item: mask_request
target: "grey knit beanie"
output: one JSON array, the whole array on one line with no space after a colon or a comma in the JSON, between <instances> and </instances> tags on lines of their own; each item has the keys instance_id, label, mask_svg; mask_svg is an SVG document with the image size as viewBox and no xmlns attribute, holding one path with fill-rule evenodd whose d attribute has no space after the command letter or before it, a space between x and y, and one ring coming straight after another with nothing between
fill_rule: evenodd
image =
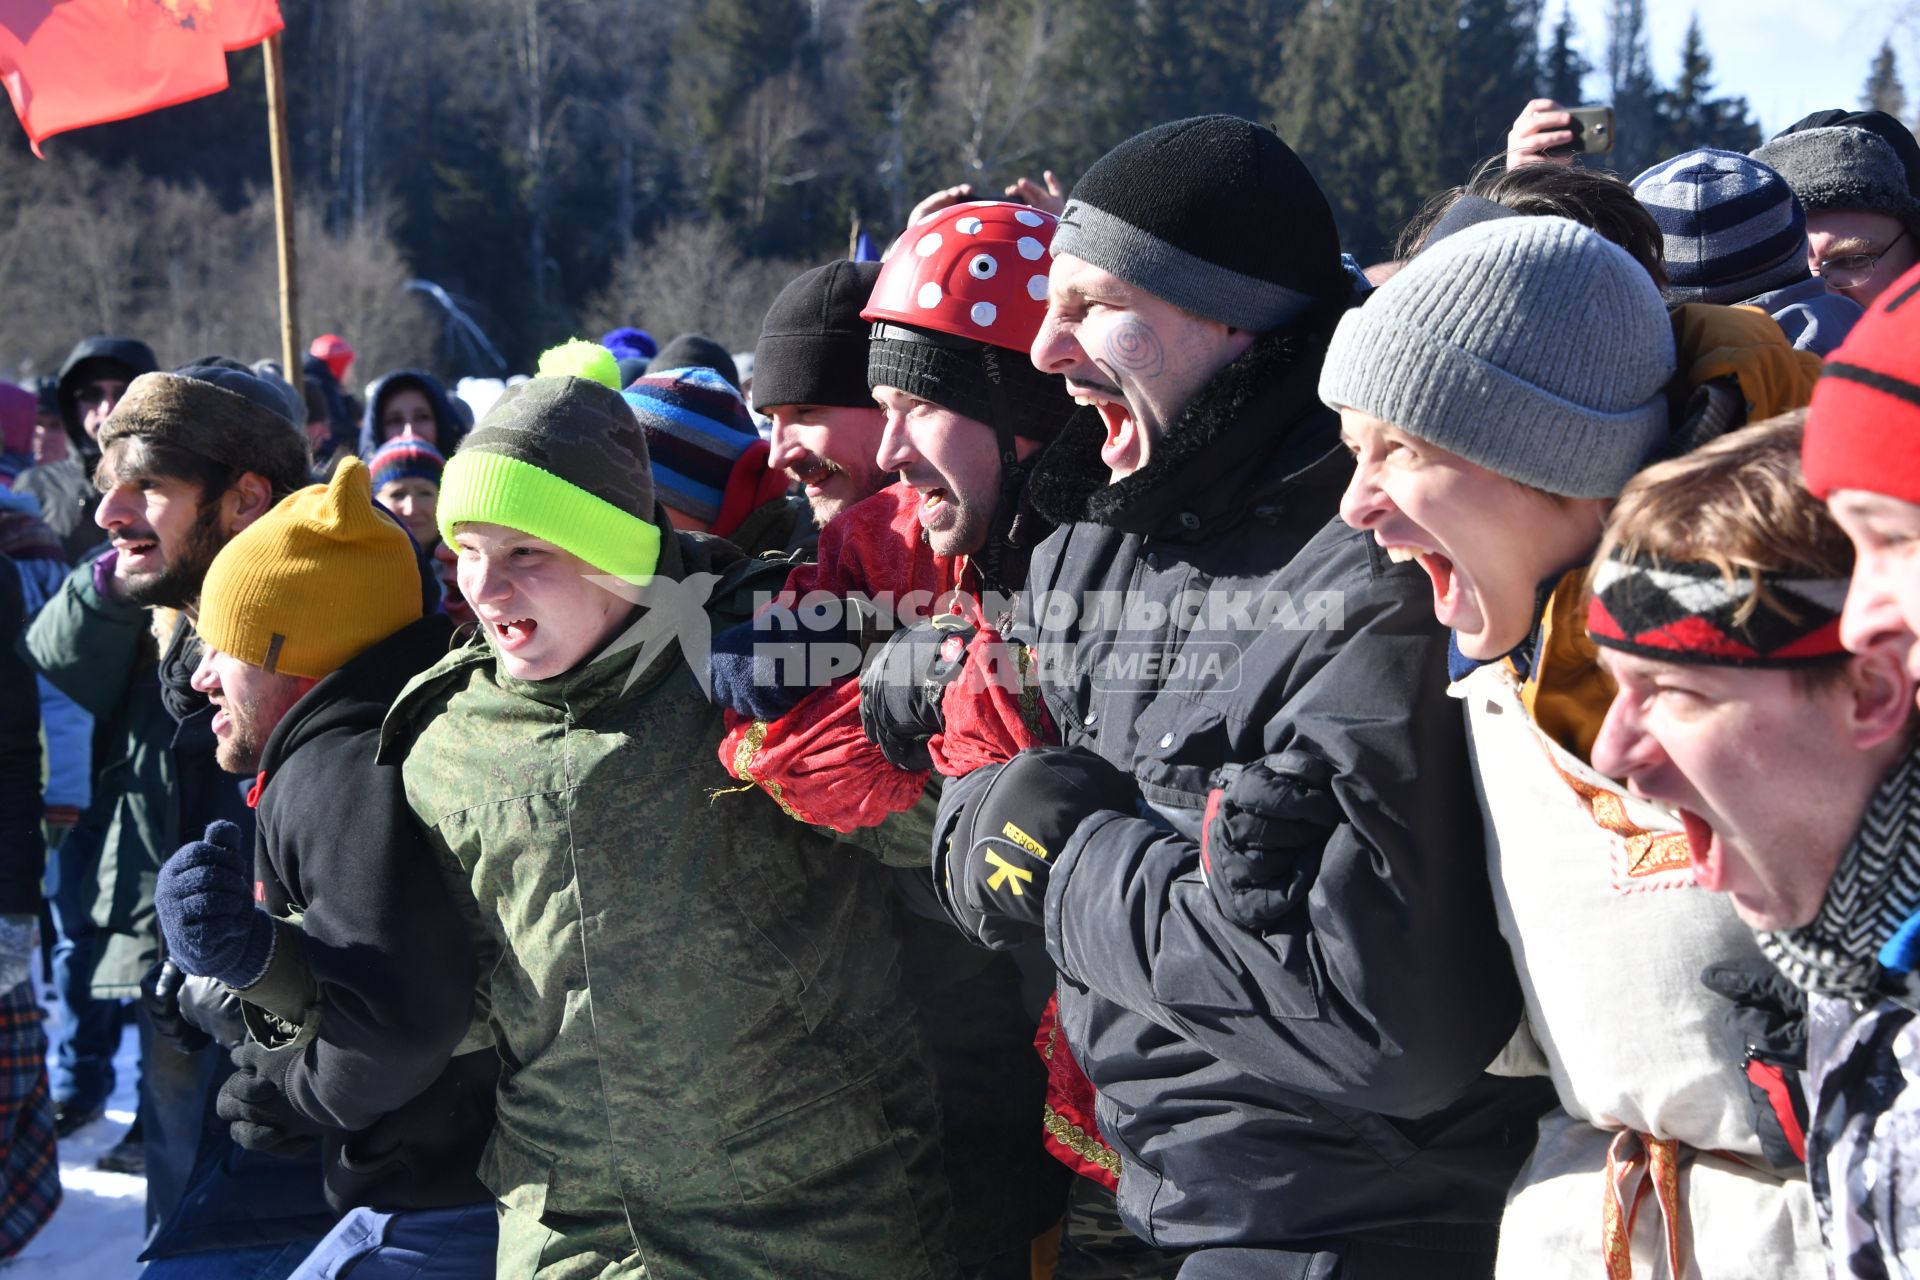
<instances>
[{"instance_id":1,"label":"grey knit beanie","mask_svg":"<svg viewBox=\"0 0 1920 1280\"><path fill-rule=\"evenodd\" d=\"M1780 173L1809 213L1837 210L1858 210L1890 215L1915 234L1920 234L1920 203L1911 189L1906 171L1893 147L1868 129L1849 126L1834 126L1781 134L1754 151L1751 155Z\"/></svg>"},{"instance_id":2,"label":"grey knit beanie","mask_svg":"<svg viewBox=\"0 0 1920 1280\"><path fill-rule=\"evenodd\" d=\"M1649 275L1629 254L1589 229L1566 219L1540 216L1497 220L1468 228L1427 249L1339 323L1323 367L1318 393L1329 406L1359 410L1523 484L1569 497L1614 497L1669 436L1665 386L1676 369L1675 347L1668 313Z\"/></svg>"}]
</instances>

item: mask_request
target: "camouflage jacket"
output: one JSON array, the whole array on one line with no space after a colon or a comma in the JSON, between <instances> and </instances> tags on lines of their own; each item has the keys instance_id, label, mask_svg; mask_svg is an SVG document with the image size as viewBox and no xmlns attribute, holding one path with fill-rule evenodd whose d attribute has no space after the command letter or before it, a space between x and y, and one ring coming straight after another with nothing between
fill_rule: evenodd
<instances>
[{"instance_id":1,"label":"camouflage jacket","mask_svg":"<svg viewBox=\"0 0 1920 1280\"><path fill-rule=\"evenodd\" d=\"M437 847L480 952L481 1002L503 1061L497 1130L481 1164L481 1179L508 1206L566 1232L568 1219L625 1220L649 1277L950 1275L946 1203L925 1054L902 996L885 872L865 856L793 822L761 792L738 789L715 761L721 714L705 699L677 639L608 651L569 674L530 684L502 673L484 639L457 649L407 687L388 717L384 760L403 753L407 799ZM715 589L696 629L745 617L747 589L773 586L749 563L716 578L688 574L737 553L715 540L665 538L659 576Z\"/></svg>"}]
</instances>

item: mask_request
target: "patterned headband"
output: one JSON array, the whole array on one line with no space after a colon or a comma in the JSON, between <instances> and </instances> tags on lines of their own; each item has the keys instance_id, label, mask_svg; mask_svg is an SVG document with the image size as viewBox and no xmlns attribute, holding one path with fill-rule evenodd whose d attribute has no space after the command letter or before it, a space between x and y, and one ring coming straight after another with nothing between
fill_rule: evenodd
<instances>
[{"instance_id":1,"label":"patterned headband","mask_svg":"<svg viewBox=\"0 0 1920 1280\"><path fill-rule=\"evenodd\" d=\"M1648 557L1625 559L1617 552L1595 574L1587 627L1595 644L1661 661L1749 667L1789 667L1816 662L1846 652L1839 638L1840 616L1848 588L1848 579L1796 578L1781 574L1760 575L1769 594L1799 616L1796 622L1761 603L1742 622L1735 619L1755 594L1753 578L1740 574L1730 585L1720 567L1704 562L1660 562Z\"/></svg>"}]
</instances>

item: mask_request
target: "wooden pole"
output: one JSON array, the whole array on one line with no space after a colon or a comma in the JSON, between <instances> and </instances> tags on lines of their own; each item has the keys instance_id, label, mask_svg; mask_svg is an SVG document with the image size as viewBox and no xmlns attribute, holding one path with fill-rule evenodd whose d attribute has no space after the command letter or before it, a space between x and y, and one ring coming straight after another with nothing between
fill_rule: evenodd
<instances>
[{"instance_id":1,"label":"wooden pole","mask_svg":"<svg viewBox=\"0 0 1920 1280\"><path fill-rule=\"evenodd\" d=\"M302 363L298 324L298 295L294 241L291 167L281 33L273 34L264 43L265 79L270 119L270 144L274 189L280 292L282 354L287 380L297 391L302 385Z\"/></svg>"}]
</instances>

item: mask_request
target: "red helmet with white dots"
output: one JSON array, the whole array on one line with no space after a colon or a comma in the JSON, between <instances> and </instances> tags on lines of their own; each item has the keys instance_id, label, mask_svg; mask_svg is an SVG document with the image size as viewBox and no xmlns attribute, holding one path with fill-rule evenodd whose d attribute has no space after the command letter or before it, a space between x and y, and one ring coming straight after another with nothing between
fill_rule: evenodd
<instances>
[{"instance_id":1,"label":"red helmet with white dots","mask_svg":"<svg viewBox=\"0 0 1920 1280\"><path fill-rule=\"evenodd\" d=\"M939 332L1024 353L1030 348L1045 315L1049 265L1048 248L1058 222L1053 215L1022 204L999 201L977 201L951 206L908 229L878 277L861 318Z\"/></svg>"}]
</instances>

